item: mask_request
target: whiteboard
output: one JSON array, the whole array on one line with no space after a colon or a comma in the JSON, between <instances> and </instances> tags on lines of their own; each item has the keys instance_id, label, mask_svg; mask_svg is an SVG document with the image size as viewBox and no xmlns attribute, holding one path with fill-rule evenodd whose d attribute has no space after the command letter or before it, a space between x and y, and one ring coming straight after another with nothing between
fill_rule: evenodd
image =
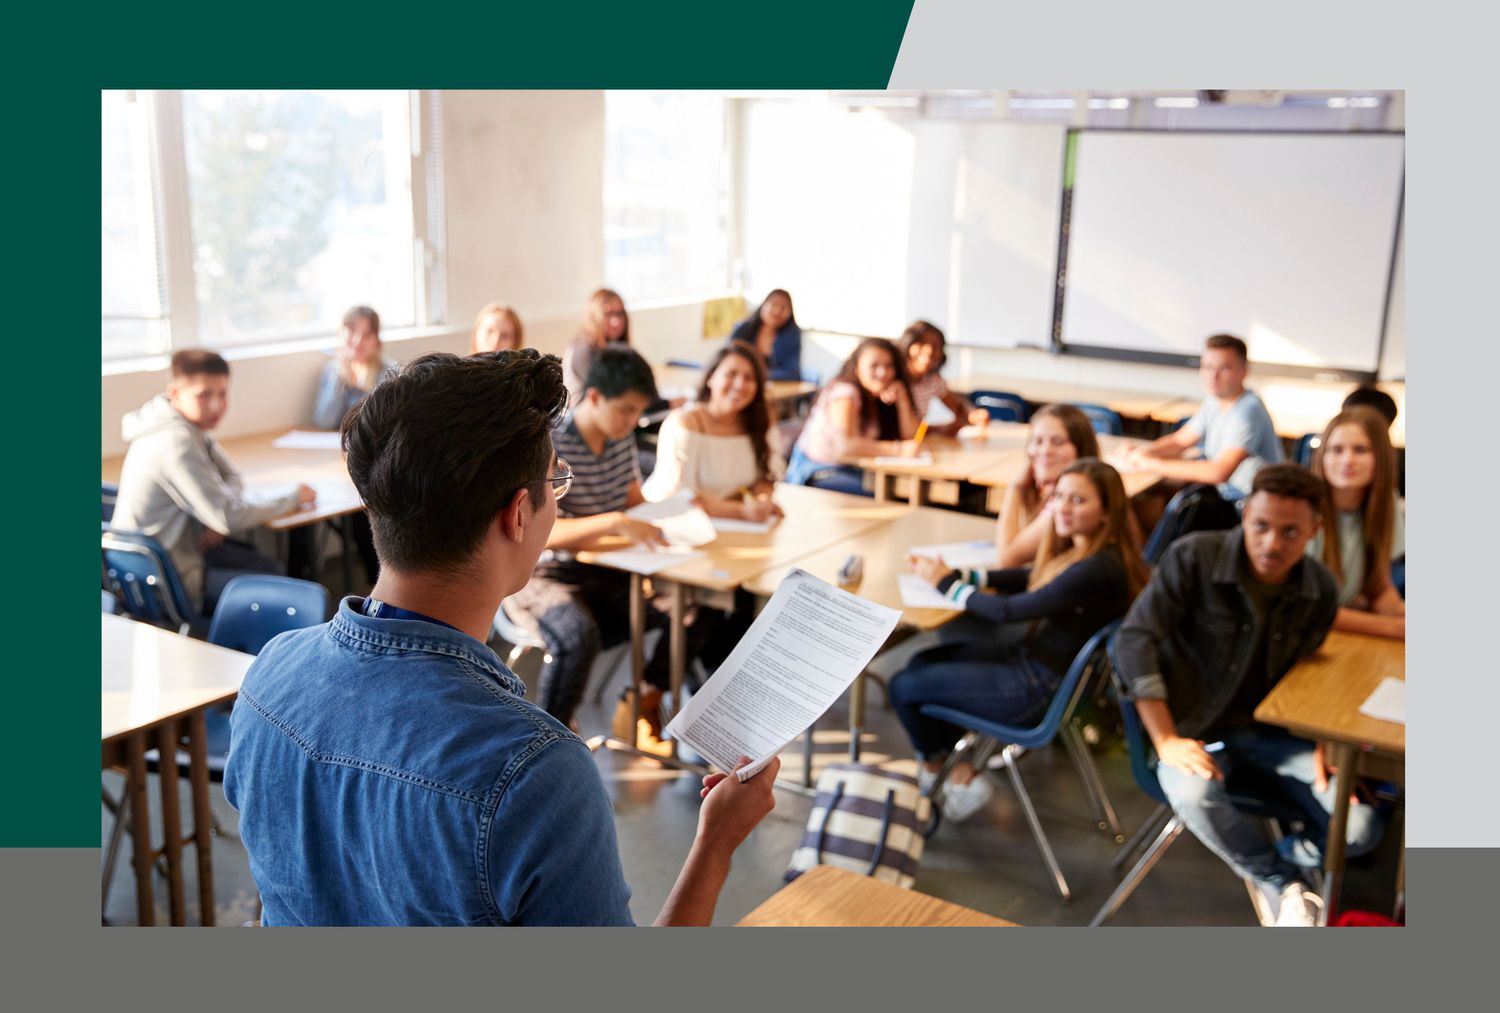
<instances>
[{"instance_id":1,"label":"whiteboard","mask_svg":"<svg viewBox=\"0 0 1500 1013\"><path fill-rule=\"evenodd\" d=\"M1244 337L1256 362L1365 371L1376 370L1402 188L1404 140L1400 135L1197 134L1084 131L1079 135L1070 221L1062 334L1064 344L1194 356L1208 334L1225 331Z\"/></svg>"},{"instance_id":2,"label":"whiteboard","mask_svg":"<svg viewBox=\"0 0 1500 1013\"><path fill-rule=\"evenodd\" d=\"M778 287L791 291L799 324L811 328L887 336L899 334L913 319L928 319L944 330L950 341L989 346L1048 345L1051 335L1066 130L1060 125L973 123L893 117L881 112L806 102L751 103L743 127L740 224L744 288L755 293Z\"/></svg>"}]
</instances>

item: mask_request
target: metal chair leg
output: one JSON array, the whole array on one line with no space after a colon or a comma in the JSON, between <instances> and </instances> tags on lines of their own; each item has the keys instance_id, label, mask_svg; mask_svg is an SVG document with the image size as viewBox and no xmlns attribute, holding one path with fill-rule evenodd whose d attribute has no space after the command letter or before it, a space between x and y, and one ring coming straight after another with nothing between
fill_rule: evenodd
<instances>
[{"instance_id":1,"label":"metal chair leg","mask_svg":"<svg viewBox=\"0 0 1500 1013\"><path fill-rule=\"evenodd\" d=\"M106 850L102 882L102 892L101 909L107 907L120 847L127 826L129 810L110 796L101 786L103 803L115 817ZM126 788L122 794L122 798L129 794L129 782L127 774Z\"/></svg>"},{"instance_id":2,"label":"metal chair leg","mask_svg":"<svg viewBox=\"0 0 1500 1013\"><path fill-rule=\"evenodd\" d=\"M1035 840L1062 899L1066 901L1071 899L1070 891L1033 806L1032 802L1020 775L1014 756L1009 747L1002 753L1006 760L1005 765Z\"/></svg>"},{"instance_id":3,"label":"metal chair leg","mask_svg":"<svg viewBox=\"0 0 1500 1013\"><path fill-rule=\"evenodd\" d=\"M1140 860L1130 871L1091 921L1089 927L1098 927L1111 918L1133 893L1172 843L1183 831L1184 825L1180 818L1173 815L1167 822Z\"/></svg>"},{"instance_id":4,"label":"metal chair leg","mask_svg":"<svg viewBox=\"0 0 1500 1013\"><path fill-rule=\"evenodd\" d=\"M1099 829L1113 833L1117 844L1124 842L1124 836L1117 816L1110 801L1091 753L1078 728L1072 721L1064 723L1061 728L1062 736L1071 756L1092 815Z\"/></svg>"},{"instance_id":5,"label":"metal chair leg","mask_svg":"<svg viewBox=\"0 0 1500 1013\"><path fill-rule=\"evenodd\" d=\"M1164 822L1169 818L1172 812L1170 806L1161 804L1144 820L1111 860L1112 867L1118 868L1159 831Z\"/></svg>"}]
</instances>

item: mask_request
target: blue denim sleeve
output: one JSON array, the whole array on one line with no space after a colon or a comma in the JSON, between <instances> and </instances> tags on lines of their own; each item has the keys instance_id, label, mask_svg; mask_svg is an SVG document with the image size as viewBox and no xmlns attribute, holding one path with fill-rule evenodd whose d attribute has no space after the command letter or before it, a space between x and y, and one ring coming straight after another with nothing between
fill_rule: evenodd
<instances>
[{"instance_id":1,"label":"blue denim sleeve","mask_svg":"<svg viewBox=\"0 0 1500 1013\"><path fill-rule=\"evenodd\" d=\"M348 406L348 387L339 376L336 362L330 361L323 366L313 414L314 425L319 429L328 430L338 429Z\"/></svg>"},{"instance_id":2,"label":"blue denim sleeve","mask_svg":"<svg viewBox=\"0 0 1500 1013\"><path fill-rule=\"evenodd\" d=\"M576 738L559 738L547 744L510 779L493 814L487 846L487 865L493 901L504 923L512 925L634 925L629 906L630 889L625 881L619 859L612 808L588 749Z\"/></svg>"}]
</instances>

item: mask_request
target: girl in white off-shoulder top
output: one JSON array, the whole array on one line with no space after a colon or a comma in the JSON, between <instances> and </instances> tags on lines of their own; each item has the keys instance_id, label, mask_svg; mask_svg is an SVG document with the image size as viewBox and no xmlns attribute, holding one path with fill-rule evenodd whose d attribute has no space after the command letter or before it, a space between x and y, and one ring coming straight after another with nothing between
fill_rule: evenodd
<instances>
[{"instance_id":1,"label":"girl in white off-shoulder top","mask_svg":"<svg viewBox=\"0 0 1500 1013\"><path fill-rule=\"evenodd\" d=\"M659 434L656 467L641 489L647 501L662 501L688 489L710 516L763 521L782 514L771 498L775 482L785 472L765 393L767 369L758 353L746 343L734 342L722 348L708 366L694 402L673 411L663 423Z\"/></svg>"}]
</instances>

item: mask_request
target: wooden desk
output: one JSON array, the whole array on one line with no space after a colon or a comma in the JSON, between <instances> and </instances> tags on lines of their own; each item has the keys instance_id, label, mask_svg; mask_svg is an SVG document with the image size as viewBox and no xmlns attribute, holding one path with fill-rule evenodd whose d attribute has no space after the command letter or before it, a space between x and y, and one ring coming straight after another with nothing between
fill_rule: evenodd
<instances>
[{"instance_id":1,"label":"wooden desk","mask_svg":"<svg viewBox=\"0 0 1500 1013\"><path fill-rule=\"evenodd\" d=\"M719 533L715 541L698 550L704 555L651 575L653 584L670 594L668 639L670 682L674 700L679 700L686 671L685 616L688 595L697 590L728 595L768 568L784 565L833 543L879 527L905 512L900 504L879 504L865 497L782 483L773 496L786 515L767 533ZM645 607L642 576L632 573L630 622L633 678L638 684L644 672ZM600 559L600 553L627 546L623 539L608 539L594 549L577 553L579 561L609 567L609 561ZM676 741L671 742L671 757L676 757Z\"/></svg>"},{"instance_id":2,"label":"wooden desk","mask_svg":"<svg viewBox=\"0 0 1500 1013\"><path fill-rule=\"evenodd\" d=\"M1017 927L1014 923L923 894L901 888L833 866L819 865L798 877L737 923L743 927Z\"/></svg>"},{"instance_id":3,"label":"wooden desk","mask_svg":"<svg viewBox=\"0 0 1500 1013\"><path fill-rule=\"evenodd\" d=\"M127 795L120 817L129 806L139 925L154 925L153 860L147 800L147 774L144 754L153 741L161 756L160 795L172 925L186 924L182 872L182 845L193 842L197 858L201 924L213 925L215 911L210 833L211 827L204 713L209 707L234 700L253 657L117 616L101 615L101 767L125 766L127 773ZM195 828L189 838L182 838L175 755L185 732L190 760L190 781Z\"/></svg>"},{"instance_id":4,"label":"wooden desk","mask_svg":"<svg viewBox=\"0 0 1500 1013\"><path fill-rule=\"evenodd\" d=\"M907 608L902 602L897 578L908 571L906 553L911 546L986 540L994 537L994 523L990 518L925 507L907 508L888 523L843 540L795 561L795 566L834 584L841 564L851 554L863 555L863 577L850 591L866 599L902 611L901 624L920 630L934 629L961 614L962 609ZM850 760L858 762L865 706L865 677L862 673L852 684L850 703ZM746 590L762 598L771 597L790 567L780 566L764 571L745 583Z\"/></svg>"},{"instance_id":5,"label":"wooden desk","mask_svg":"<svg viewBox=\"0 0 1500 1013\"><path fill-rule=\"evenodd\" d=\"M913 503L926 503L930 482L968 480L972 475L991 469L1014 453L1023 454L1029 427L1023 424L992 422L982 431L959 437L932 435L923 440L921 451L931 457L930 463L919 463L918 459L904 460L896 458L861 458L857 463L874 475L876 500L883 502L891 497L891 480L898 476L914 479Z\"/></svg>"},{"instance_id":6,"label":"wooden desk","mask_svg":"<svg viewBox=\"0 0 1500 1013\"><path fill-rule=\"evenodd\" d=\"M1374 753L1405 759L1405 726L1360 715L1359 708L1385 677L1405 679L1405 642L1350 633L1332 632L1317 653L1292 669L1273 689L1255 710L1256 720L1288 729L1299 736L1332 744L1331 764L1337 767L1334 789L1335 807L1330 820L1325 852L1325 919L1336 911L1345 861L1348 802L1361 754Z\"/></svg>"}]
</instances>

